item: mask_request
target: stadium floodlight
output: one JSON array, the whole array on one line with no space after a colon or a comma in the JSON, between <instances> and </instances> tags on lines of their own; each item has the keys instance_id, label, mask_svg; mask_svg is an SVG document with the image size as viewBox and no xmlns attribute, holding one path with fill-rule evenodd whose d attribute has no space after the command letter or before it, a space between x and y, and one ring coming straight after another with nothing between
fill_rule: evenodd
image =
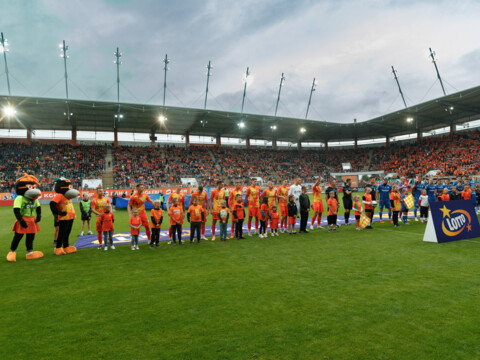
<instances>
[{"instance_id":1,"label":"stadium floodlight","mask_svg":"<svg viewBox=\"0 0 480 360\"><path fill-rule=\"evenodd\" d=\"M68 114L71 116L73 116L73 113L71 112ZM64 112L64 116L67 116L67 112Z\"/></svg>"},{"instance_id":2,"label":"stadium floodlight","mask_svg":"<svg viewBox=\"0 0 480 360\"><path fill-rule=\"evenodd\" d=\"M16 114L16 110L13 106L9 105L3 107L3 113L5 117L11 117L15 115Z\"/></svg>"},{"instance_id":3,"label":"stadium floodlight","mask_svg":"<svg viewBox=\"0 0 480 360\"><path fill-rule=\"evenodd\" d=\"M245 126L244 122L240 122L239 124L238 122L238 127L240 128L244 128Z\"/></svg>"},{"instance_id":4,"label":"stadium floodlight","mask_svg":"<svg viewBox=\"0 0 480 360\"><path fill-rule=\"evenodd\" d=\"M165 115L160 115L158 118L158 119L161 123L165 123L163 122L167 121L167 117L163 116Z\"/></svg>"},{"instance_id":5,"label":"stadium floodlight","mask_svg":"<svg viewBox=\"0 0 480 360\"><path fill-rule=\"evenodd\" d=\"M123 114L115 114L114 117L116 118L123 119L124 115L123 117Z\"/></svg>"},{"instance_id":6,"label":"stadium floodlight","mask_svg":"<svg viewBox=\"0 0 480 360\"><path fill-rule=\"evenodd\" d=\"M271 127L270 125L270 128L272 131L277 129L277 126L276 125L272 125Z\"/></svg>"},{"instance_id":7,"label":"stadium floodlight","mask_svg":"<svg viewBox=\"0 0 480 360\"><path fill-rule=\"evenodd\" d=\"M451 106L450 105L449 110L454 110L454 108L455 107Z\"/></svg>"},{"instance_id":8,"label":"stadium floodlight","mask_svg":"<svg viewBox=\"0 0 480 360\"><path fill-rule=\"evenodd\" d=\"M409 123L410 123L414 121L414 118L413 117L409 117L405 120Z\"/></svg>"},{"instance_id":9,"label":"stadium floodlight","mask_svg":"<svg viewBox=\"0 0 480 360\"><path fill-rule=\"evenodd\" d=\"M301 129L300 127L300 131L302 134L306 132L306 128L302 127Z\"/></svg>"}]
</instances>

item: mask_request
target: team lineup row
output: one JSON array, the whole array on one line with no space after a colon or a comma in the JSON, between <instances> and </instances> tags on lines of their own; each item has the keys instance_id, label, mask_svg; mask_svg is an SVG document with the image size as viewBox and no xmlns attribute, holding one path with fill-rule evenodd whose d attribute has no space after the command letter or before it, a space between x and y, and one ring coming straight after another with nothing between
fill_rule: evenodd
<instances>
[{"instance_id":1,"label":"team lineup row","mask_svg":"<svg viewBox=\"0 0 480 360\"><path fill-rule=\"evenodd\" d=\"M186 217L191 226L190 239L205 240L205 223L208 215L212 214L212 241L216 241L216 226L219 222L221 242L227 240L228 224L231 218L230 238L243 239L243 221L247 219L247 234L252 237L252 220L258 237L266 237L268 228L273 237L287 231L294 235L296 220L300 217L300 232L306 233L310 210L314 209L310 227L313 231L316 221L318 229L323 229L321 223L323 212L328 211L327 220L330 232L337 231L337 215L340 207L336 182L332 180L325 190L326 200L326 210L322 197L322 188L319 176L312 188L314 205L310 205L306 187L301 185L298 177L289 187L286 180L276 189L271 181L263 192L254 178L244 195L248 210L245 214L242 185L239 181L227 199L222 180L218 182L210 195L200 186L193 192L189 208L185 208L185 195L181 190L181 184L169 197L167 204L169 219L169 243L183 243L181 237L183 223ZM476 199L480 200L480 184L472 192L469 181L434 185L432 180L426 185L417 180L412 187L403 177L397 185L390 185L386 179L378 187L373 178L366 186L363 196L356 195L352 198L353 190L350 179L346 180L342 190L345 224L349 224L351 211L354 211L356 230L372 229L374 208L379 205L380 222L383 223L383 209L388 210L388 220L398 227L398 215L402 214L403 223L407 224L409 190L414 200L414 217L418 222L417 213L419 208L421 221L426 221L429 204L435 201L445 201L459 199L470 199L478 206ZM16 248L26 233L27 258L36 258L44 255L33 251L33 240L35 233L39 231L38 223L41 218L41 210L38 198L40 191L36 188L38 181L34 176L26 175L17 181L17 185L31 182L25 187L17 186L17 197L14 204L16 221L12 230L16 232L7 259L14 260ZM151 247L158 246L160 231L163 220L163 212L159 201L152 201L145 192L143 184L138 184L128 203L129 225L131 229L131 239L132 250L138 249L138 237L141 226L145 228L146 235ZM55 219L55 254L62 255L75 252L75 247L69 245L69 237L76 214L72 202L79 194L66 179L61 179L55 186L56 195L49 205ZM107 250L109 245L114 250L113 239L114 216L109 200L104 194L103 189L98 188L96 197L91 201L85 192L79 205L82 215L82 235L85 223L89 223L92 212L96 217L96 229L100 248ZM147 202L154 206L148 219L145 206Z\"/></svg>"}]
</instances>

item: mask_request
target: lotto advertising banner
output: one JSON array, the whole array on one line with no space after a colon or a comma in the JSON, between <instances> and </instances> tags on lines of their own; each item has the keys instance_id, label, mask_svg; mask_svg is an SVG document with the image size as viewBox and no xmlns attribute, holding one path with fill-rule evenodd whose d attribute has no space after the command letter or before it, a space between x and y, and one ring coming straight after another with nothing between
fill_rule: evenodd
<instances>
[{"instance_id":1,"label":"lotto advertising banner","mask_svg":"<svg viewBox=\"0 0 480 360\"><path fill-rule=\"evenodd\" d=\"M480 237L480 225L472 201L468 200L455 200L457 201L439 202L435 202L431 203L430 212L426 229L423 241L429 242L442 243Z\"/></svg>"}]
</instances>

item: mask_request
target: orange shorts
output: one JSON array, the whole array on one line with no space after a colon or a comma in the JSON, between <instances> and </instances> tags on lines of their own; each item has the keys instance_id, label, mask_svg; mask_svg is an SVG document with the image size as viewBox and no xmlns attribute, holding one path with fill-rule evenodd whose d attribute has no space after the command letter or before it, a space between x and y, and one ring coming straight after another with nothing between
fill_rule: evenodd
<instances>
[{"instance_id":1,"label":"orange shorts","mask_svg":"<svg viewBox=\"0 0 480 360\"><path fill-rule=\"evenodd\" d=\"M213 212L212 215L212 220L220 220L219 213L217 212Z\"/></svg>"},{"instance_id":2,"label":"orange shorts","mask_svg":"<svg viewBox=\"0 0 480 360\"><path fill-rule=\"evenodd\" d=\"M149 222L148 218L146 214L146 212L144 212L139 215L141 219L142 223L142 226L146 227L144 228L149 228Z\"/></svg>"},{"instance_id":3,"label":"orange shorts","mask_svg":"<svg viewBox=\"0 0 480 360\"><path fill-rule=\"evenodd\" d=\"M281 217L289 216L288 215L288 207L286 205L282 205L278 207L280 207L280 213Z\"/></svg>"},{"instance_id":4,"label":"orange shorts","mask_svg":"<svg viewBox=\"0 0 480 360\"><path fill-rule=\"evenodd\" d=\"M324 212L324 207L323 202L314 202L313 204L313 208L314 212L320 214Z\"/></svg>"},{"instance_id":5,"label":"orange shorts","mask_svg":"<svg viewBox=\"0 0 480 360\"><path fill-rule=\"evenodd\" d=\"M291 225L295 225L296 223L296 218L294 217L288 217L288 224Z\"/></svg>"},{"instance_id":6,"label":"orange shorts","mask_svg":"<svg viewBox=\"0 0 480 360\"><path fill-rule=\"evenodd\" d=\"M34 234L40 231L40 229L38 225L35 221L35 217L28 217L24 216L23 219L24 219L28 226L27 228L22 227L18 221L19 220L15 220L14 227L13 225L12 231L22 234Z\"/></svg>"},{"instance_id":7,"label":"orange shorts","mask_svg":"<svg viewBox=\"0 0 480 360\"><path fill-rule=\"evenodd\" d=\"M260 210L259 208L255 207L249 207L248 210L248 216L250 217L254 217L258 219L261 217Z\"/></svg>"},{"instance_id":8,"label":"orange shorts","mask_svg":"<svg viewBox=\"0 0 480 360\"><path fill-rule=\"evenodd\" d=\"M96 222L96 229L97 233L104 231L102 229L101 219L99 217Z\"/></svg>"}]
</instances>

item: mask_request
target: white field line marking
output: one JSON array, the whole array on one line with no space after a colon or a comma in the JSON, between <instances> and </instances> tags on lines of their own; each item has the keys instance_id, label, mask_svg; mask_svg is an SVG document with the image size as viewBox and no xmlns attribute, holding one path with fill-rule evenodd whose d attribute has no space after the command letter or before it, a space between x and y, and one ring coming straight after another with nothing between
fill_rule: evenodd
<instances>
[{"instance_id":1,"label":"white field line marking","mask_svg":"<svg viewBox=\"0 0 480 360\"><path fill-rule=\"evenodd\" d=\"M419 236L423 236L422 234L414 233L413 232L401 231L387 229L375 228L374 230L386 231L390 232L394 232L400 235L401 234L409 234Z\"/></svg>"}]
</instances>

